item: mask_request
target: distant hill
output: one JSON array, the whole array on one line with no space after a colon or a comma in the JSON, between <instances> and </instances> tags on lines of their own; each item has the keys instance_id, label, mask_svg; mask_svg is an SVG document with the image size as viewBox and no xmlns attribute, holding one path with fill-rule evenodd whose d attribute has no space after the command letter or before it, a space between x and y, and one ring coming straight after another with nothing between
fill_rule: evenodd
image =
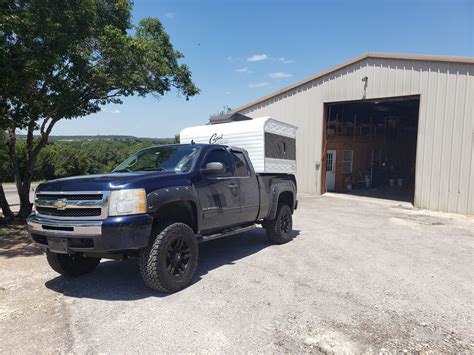
<instances>
[{"instance_id":1,"label":"distant hill","mask_svg":"<svg viewBox=\"0 0 474 355\"><path fill-rule=\"evenodd\" d=\"M162 142L166 142L173 141L175 138L150 138L129 136L113 135L107 135L85 136L81 136L50 136L50 141L93 141L98 140L105 141L103 140L114 141L143 141Z\"/></svg>"},{"instance_id":2,"label":"distant hill","mask_svg":"<svg viewBox=\"0 0 474 355\"><path fill-rule=\"evenodd\" d=\"M52 135L48 138L50 142L66 141L70 142L79 141L125 141L142 142L165 143L173 142L175 138L152 138L140 137L121 135L96 135L92 136L84 135L74 135L68 136L56 135ZM19 135L20 138L26 138L26 135Z\"/></svg>"},{"instance_id":3,"label":"distant hill","mask_svg":"<svg viewBox=\"0 0 474 355\"><path fill-rule=\"evenodd\" d=\"M153 146L171 144L179 141L179 137L167 138L148 138L120 135L97 135L93 136L83 135L59 136L50 136L49 142L41 151L38 157L38 162L35 167L33 173L33 177L35 181L49 180L69 176L71 176L106 173L111 171L132 154L143 149ZM9 167L3 177L3 181L8 182L13 181L13 174ZM24 135L19 138L19 146L25 146L26 142L26 136ZM17 154L26 154L26 149L19 149Z\"/></svg>"}]
</instances>

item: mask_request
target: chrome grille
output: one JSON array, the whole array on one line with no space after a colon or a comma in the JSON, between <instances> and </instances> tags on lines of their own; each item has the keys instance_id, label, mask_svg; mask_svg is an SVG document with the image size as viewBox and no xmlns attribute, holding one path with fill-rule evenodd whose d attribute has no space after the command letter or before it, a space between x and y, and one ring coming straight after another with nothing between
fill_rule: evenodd
<instances>
[{"instance_id":1,"label":"chrome grille","mask_svg":"<svg viewBox=\"0 0 474 355\"><path fill-rule=\"evenodd\" d=\"M83 217L100 216L102 212L102 208L74 208L62 210L51 208L37 207L37 212L42 215L52 216L71 217Z\"/></svg>"},{"instance_id":2,"label":"chrome grille","mask_svg":"<svg viewBox=\"0 0 474 355\"><path fill-rule=\"evenodd\" d=\"M43 192L38 192L35 197L36 214L60 219L106 219L108 212L108 201L109 191L87 192L56 192L47 191Z\"/></svg>"},{"instance_id":3,"label":"chrome grille","mask_svg":"<svg viewBox=\"0 0 474 355\"><path fill-rule=\"evenodd\" d=\"M68 200L102 200L103 196L102 194L57 194L41 193L38 195L42 198L40 199L49 200L53 200L62 199L64 198Z\"/></svg>"}]
</instances>

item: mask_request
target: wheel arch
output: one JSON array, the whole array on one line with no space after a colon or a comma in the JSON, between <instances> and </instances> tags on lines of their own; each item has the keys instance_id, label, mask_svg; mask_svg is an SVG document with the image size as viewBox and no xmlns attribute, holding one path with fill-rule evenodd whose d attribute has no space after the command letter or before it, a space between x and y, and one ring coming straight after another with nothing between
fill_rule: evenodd
<instances>
[{"instance_id":1,"label":"wheel arch","mask_svg":"<svg viewBox=\"0 0 474 355\"><path fill-rule=\"evenodd\" d=\"M192 201L188 200L182 201L173 201L162 204L154 213L154 218L153 229L156 230L157 228L161 229L173 223L181 222L187 225L192 229L194 233L198 233L197 210L196 204Z\"/></svg>"},{"instance_id":2,"label":"wheel arch","mask_svg":"<svg viewBox=\"0 0 474 355\"><path fill-rule=\"evenodd\" d=\"M283 203L287 204L293 212L294 200L294 195L292 191L286 190L288 191L283 191L279 194L278 198L277 205Z\"/></svg>"},{"instance_id":3,"label":"wheel arch","mask_svg":"<svg viewBox=\"0 0 474 355\"><path fill-rule=\"evenodd\" d=\"M272 188L272 192L271 207L269 215L266 219L271 219L275 218L278 209L278 205L283 202L287 204L290 208L292 213L294 212L296 200L296 188L294 184L290 182L281 183L275 184Z\"/></svg>"},{"instance_id":4,"label":"wheel arch","mask_svg":"<svg viewBox=\"0 0 474 355\"><path fill-rule=\"evenodd\" d=\"M172 223L179 222L184 223L190 226L195 234L199 232L200 219L197 212L199 209L199 203L194 192L194 189L188 186L183 187L173 187L156 190L149 194L147 199L148 207L148 212L152 214L154 218L154 223L153 230L157 228L161 229Z\"/></svg>"}]
</instances>

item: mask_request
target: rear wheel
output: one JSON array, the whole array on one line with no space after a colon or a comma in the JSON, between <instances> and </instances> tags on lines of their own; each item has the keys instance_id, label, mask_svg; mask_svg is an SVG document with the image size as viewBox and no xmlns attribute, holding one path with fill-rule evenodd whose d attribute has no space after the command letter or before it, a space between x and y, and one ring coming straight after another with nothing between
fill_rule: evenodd
<instances>
[{"instance_id":1,"label":"rear wheel","mask_svg":"<svg viewBox=\"0 0 474 355\"><path fill-rule=\"evenodd\" d=\"M146 285L155 290L172 293L180 290L188 286L192 282L192 278L197 267L198 257L198 246L196 237L190 227L183 223L174 223L162 230L155 238L152 244L140 252L139 260L139 264L141 275Z\"/></svg>"},{"instance_id":2,"label":"rear wheel","mask_svg":"<svg viewBox=\"0 0 474 355\"><path fill-rule=\"evenodd\" d=\"M288 205L284 204L279 204L276 215L274 219L265 221L263 225L266 231L268 239L273 243L278 244L282 244L288 242L292 239L292 216L291 209Z\"/></svg>"},{"instance_id":3,"label":"rear wheel","mask_svg":"<svg viewBox=\"0 0 474 355\"><path fill-rule=\"evenodd\" d=\"M70 276L79 276L88 273L92 272L100 262L100 258L85 257L80 254L73 254L69 255L65 254L54 253L48 250L47 250L46 254L48 263L53 270L60 274Z\"/></svg>"}]
</instances>

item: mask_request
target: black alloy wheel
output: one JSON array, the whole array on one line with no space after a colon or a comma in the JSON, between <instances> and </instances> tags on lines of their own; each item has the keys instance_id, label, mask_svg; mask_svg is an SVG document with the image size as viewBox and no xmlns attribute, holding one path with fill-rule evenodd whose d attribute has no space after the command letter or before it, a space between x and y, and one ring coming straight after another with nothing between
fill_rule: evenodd
<instances>
[{"instance_id":1,"label":"black alloy wheel","mask_svg":"<svg viewBox=\"0 0 474 355\"><path fill-rule=\"evenodd\" d=\"M281 211L283 212L280 218L280 228L281 232L286 234L286 233L290 232L291 228L290 226L291 224L290 218L291 220L291 215L286 209L285 211Z\"/></svg>"},{"instance_id":2,"label":"black alloy wheel","mask_svg":"<svg viewBox=\"0 0 474 355\"><path fill-rule=\"evenodd\" d=\"M270 241L275 244L283 244L290 241L293 237L292 228L292 211L290 207L286 204L278 204L278 207L275 218L268 220L264 220L263 226L266 230L267 236Z\"/></svg>"},{"instance_id":3,"label":"black alloy wheel","mask_svg":"<svg viewBox=\"0 0 474 355\"><path fill-rule=\"evenodd\" d=\"M169 244L168 249L166 255L166 268L170 275L174 277L181 277L185 274L189 267L190 263L191 254L190 247L187 243L182 237L178 236L175 241Z\"/></svg>"},{"instance_id":4,"label":"black alloy wheel","mask_svg":"<svg viewBox=\"0 0 474 355\"><path fill-rule=\"evenodd\" d=\"M183 289L191 284L193 276L197 267L199 250L196 236L193 231L188 225L178 222L169 225L162 230L157 235L153 236L149 246L141 250L139 254L139 266L141 275L146 285L155 290L171 293Z\"/></svg>"}]
</instances>

